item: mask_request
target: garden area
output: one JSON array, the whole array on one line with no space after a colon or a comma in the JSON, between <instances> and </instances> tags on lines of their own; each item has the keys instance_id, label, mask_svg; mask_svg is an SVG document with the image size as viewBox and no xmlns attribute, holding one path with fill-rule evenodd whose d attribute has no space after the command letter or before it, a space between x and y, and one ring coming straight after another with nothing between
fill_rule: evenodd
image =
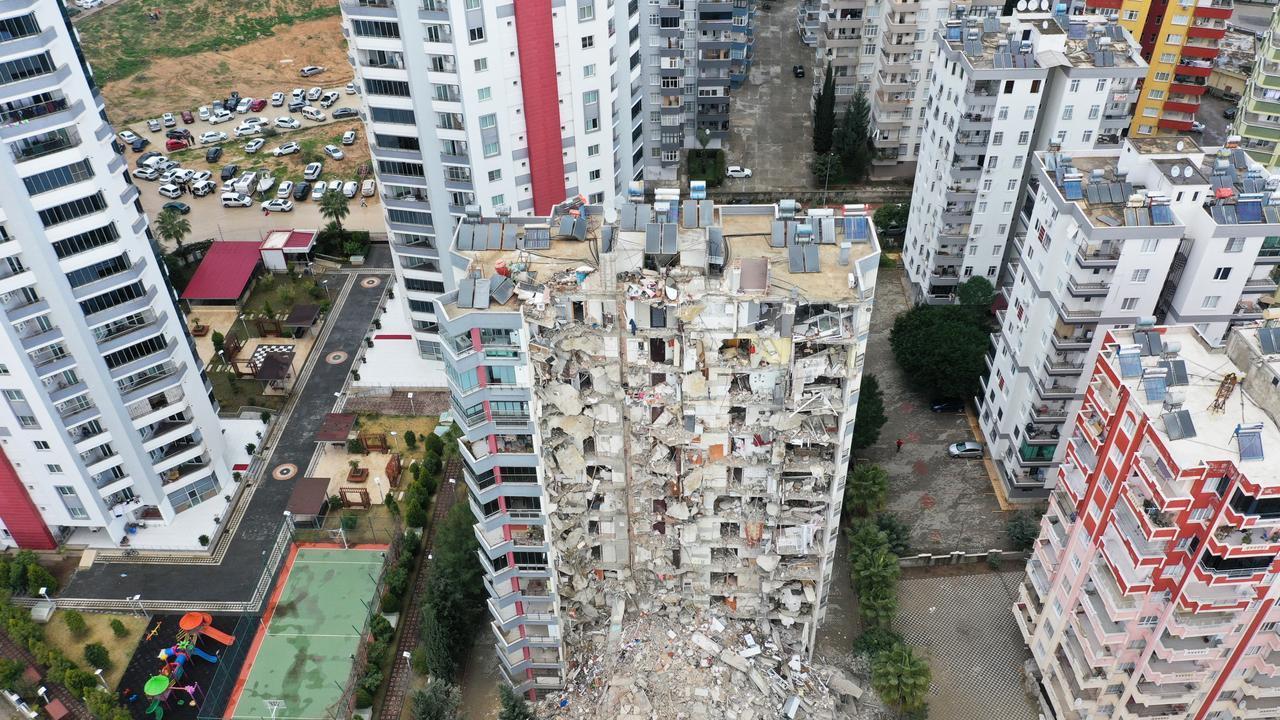
<instances>
[{"instance_id":1,"label":"garden area","mask_svg":"<svg viewBox=\"0 0 1280 720\"><path fill-rule=\"evenodd\" d=\"M36 597L57 592L59 582L29 551L0 557L0 633L40 666L32 669L26 659L0 658L0 687L13 690L33 711L39 712L48 703L74 703L81 700L96 720L129 720L129 712L118 704L114 693L102 689L93 669L104 668L104 678L110 688L111 677L118 678L142 632L141 625L127 618L106 616L94 619L92 628L86 618L70 611L55 615L50 626L42 626L32 619L30 609L10 602L13 596ZM118 645L122 647L117 652L107 649ZM64 630L68 641L62 641ZM44 696L38 690L46 687Z\"/></svg>"},{"instance_id":2,"label":"garden area","mask_svg":"<svg viewBox=\"0 0 1280 720\"><path fill-rule=\"evenodd\" d=\"M696 149L688 151L687 157L689 178L693 180L704 180L709 187L719 187L725 179L726 167L725 152L719 149Z\"/></svg>"}]
</instances>

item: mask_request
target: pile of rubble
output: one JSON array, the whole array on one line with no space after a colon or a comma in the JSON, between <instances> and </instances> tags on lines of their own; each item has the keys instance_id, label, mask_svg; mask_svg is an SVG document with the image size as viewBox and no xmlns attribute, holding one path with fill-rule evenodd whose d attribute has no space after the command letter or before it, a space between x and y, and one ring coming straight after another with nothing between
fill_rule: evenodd
<instances>
[{"instance_id":1,"label":"pile of rubble","mask_svg":"<svg viewBox=\"0 0 1280 720\"><path fill-rule=\"evenodd\" d=\"M883 716L883 707L871 691L864 691L848 672L837 667L806 662L780 645L768 630L736 620L686 612L677 620L648 613L615 628L607 640L601 638L603 647L567 673L565 690L551 694L537 707L541 718L606 718L610 720L742 720L868 718Z\"/></svg>"}]
</instances>

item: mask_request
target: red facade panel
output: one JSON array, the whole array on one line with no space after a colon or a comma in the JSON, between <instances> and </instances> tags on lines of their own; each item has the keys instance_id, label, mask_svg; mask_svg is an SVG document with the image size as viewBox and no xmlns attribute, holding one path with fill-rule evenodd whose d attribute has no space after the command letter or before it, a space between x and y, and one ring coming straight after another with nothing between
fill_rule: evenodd
<instances>
[{"instance_id":1,"label":"red facade panel","mask_svg":"<svg viewBox=\"0 0 1280 720\"><path fill-rule=\"evenodd\" d=\"M57 545L38 509L30 498L24 485L16 470L5 454L3 448L0 448L0 517L13 539L21 548L36 550L54 550Z\"/></svg>"},{"instance_id":2,"label":"red facade panel","mask_svg":"<svg viewBox=\"0 0 1280 720\"><path fill-rule=\"evenodd\" d=\"M560 124L559 99L551 0L522 0L514 2L522 92L526 124L530 171L535 215L548 215L553 205L565 200L564 164Z\"/></svg>"}]
</instances>

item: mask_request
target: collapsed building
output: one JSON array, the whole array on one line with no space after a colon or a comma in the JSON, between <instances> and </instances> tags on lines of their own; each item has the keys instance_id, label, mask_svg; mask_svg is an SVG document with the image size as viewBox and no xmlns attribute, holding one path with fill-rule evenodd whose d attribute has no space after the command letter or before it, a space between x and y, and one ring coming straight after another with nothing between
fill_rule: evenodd
<instances>
[{"instance_id":1,"label":"collapsed building","mask_svg":"<svg viewBox=\"0 0 1280 720\"><path fill-rule=\"evenodd\" d=\"M863 205L801 212L797 204L715 206L710 200L670 200L606 208L569 201L540 218L469 216L455 231L449 256L457 287L436 300L454 416L466 433L460 443L501 668L516 689L539 697L563 687L589 656L621 647L625 620L674 608L711 612L761 628L787 653L810 658L827 599L879 258L877 235Z\"/></svg>"}]
</instances>

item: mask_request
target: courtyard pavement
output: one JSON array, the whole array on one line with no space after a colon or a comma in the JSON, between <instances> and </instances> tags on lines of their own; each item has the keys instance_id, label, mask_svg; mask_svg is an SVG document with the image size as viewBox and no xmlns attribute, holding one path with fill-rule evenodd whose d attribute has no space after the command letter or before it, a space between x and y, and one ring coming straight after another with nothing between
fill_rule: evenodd
<instances>
[{"instance_id":1,"label":"courtyard pavement","mask_svg":"<svg viewBox=\"0 0 1280 720\"><path fill-rule=\"evenodd\" d=\"M937 414L930 411L930 398L921 397L909 387L892 354L888 337L896 316L910 308L900 268L880 269L864 372L876 375L883 393L887 420L877 445L858 453L857 462L872 461L887 469L891 480L889 509L912 528L912 553L1009 549L1003 530L1005 517L992 490L990 479L981 461L950 459L945 448L953 442L976 439L964 414ZM905 440L900 453L894 451L897 438Z\"/></svg>"},{"instance_id":2,"label":"courtyard pavement","mask_svg":"<svg viewBox=\"0 0 1280 720\"><path fill-rule=\"evenodd\" d=\"M1025 693L1022 666L1029 656L1010 609L1014 600L1014 592L1024 574L1019 571L944 577L907 577L899 585L900 608L896 627L908 643L922 649L930 660L933 680L929 697L929 720L1036 720L1038 713Z\"/></svg>"},{"instance_id":3,"label":"courtyard pavement","mask_svg":"<svg viewBox=\"0 0 1280 720\"><path fill-rule=\"evenodd\" d=\"M730 132L726 149L726 164L752 168L753 178L725 180L723 190L736 191L806 188L810 186L809 164L812 153L812 121L811 100L815 82L821 82L821 70L816 64L814 50L802 44L795 22L800 0L773 0L770 10L758 9L755 36L755 56L746 84L731 91ZM792 77L793 65L805 66L806 78Z\"/></svg>"},{"instance_id":4,"label":"courtyard pavement","mask_svg":"<svg viewBox=\"0 0 1280 720\"><path fill-rule=\"evenodd\" d=\"M140 593L146 601L241 602L250 600L283 522L283 512L297 477L305 473L316 447L313 437L324 417L335 405L335 391L341 390L388 282L381 274L354 274L347 279L349 289L346 299L337 307L333 325L311 373L301 385L296 403L278 437L278 444L270 448L265 471L220 565L151 564L122 562L100 563L78 571L62 595L71 598L118 599ZM295 464L299 470L288 480L275 480L270 477L270 470L284 463ZM338 364L328 364L323 358L336 350L347 354ZM378 281L368 288L364 280Z\"/></svg>"}]
</instances>

